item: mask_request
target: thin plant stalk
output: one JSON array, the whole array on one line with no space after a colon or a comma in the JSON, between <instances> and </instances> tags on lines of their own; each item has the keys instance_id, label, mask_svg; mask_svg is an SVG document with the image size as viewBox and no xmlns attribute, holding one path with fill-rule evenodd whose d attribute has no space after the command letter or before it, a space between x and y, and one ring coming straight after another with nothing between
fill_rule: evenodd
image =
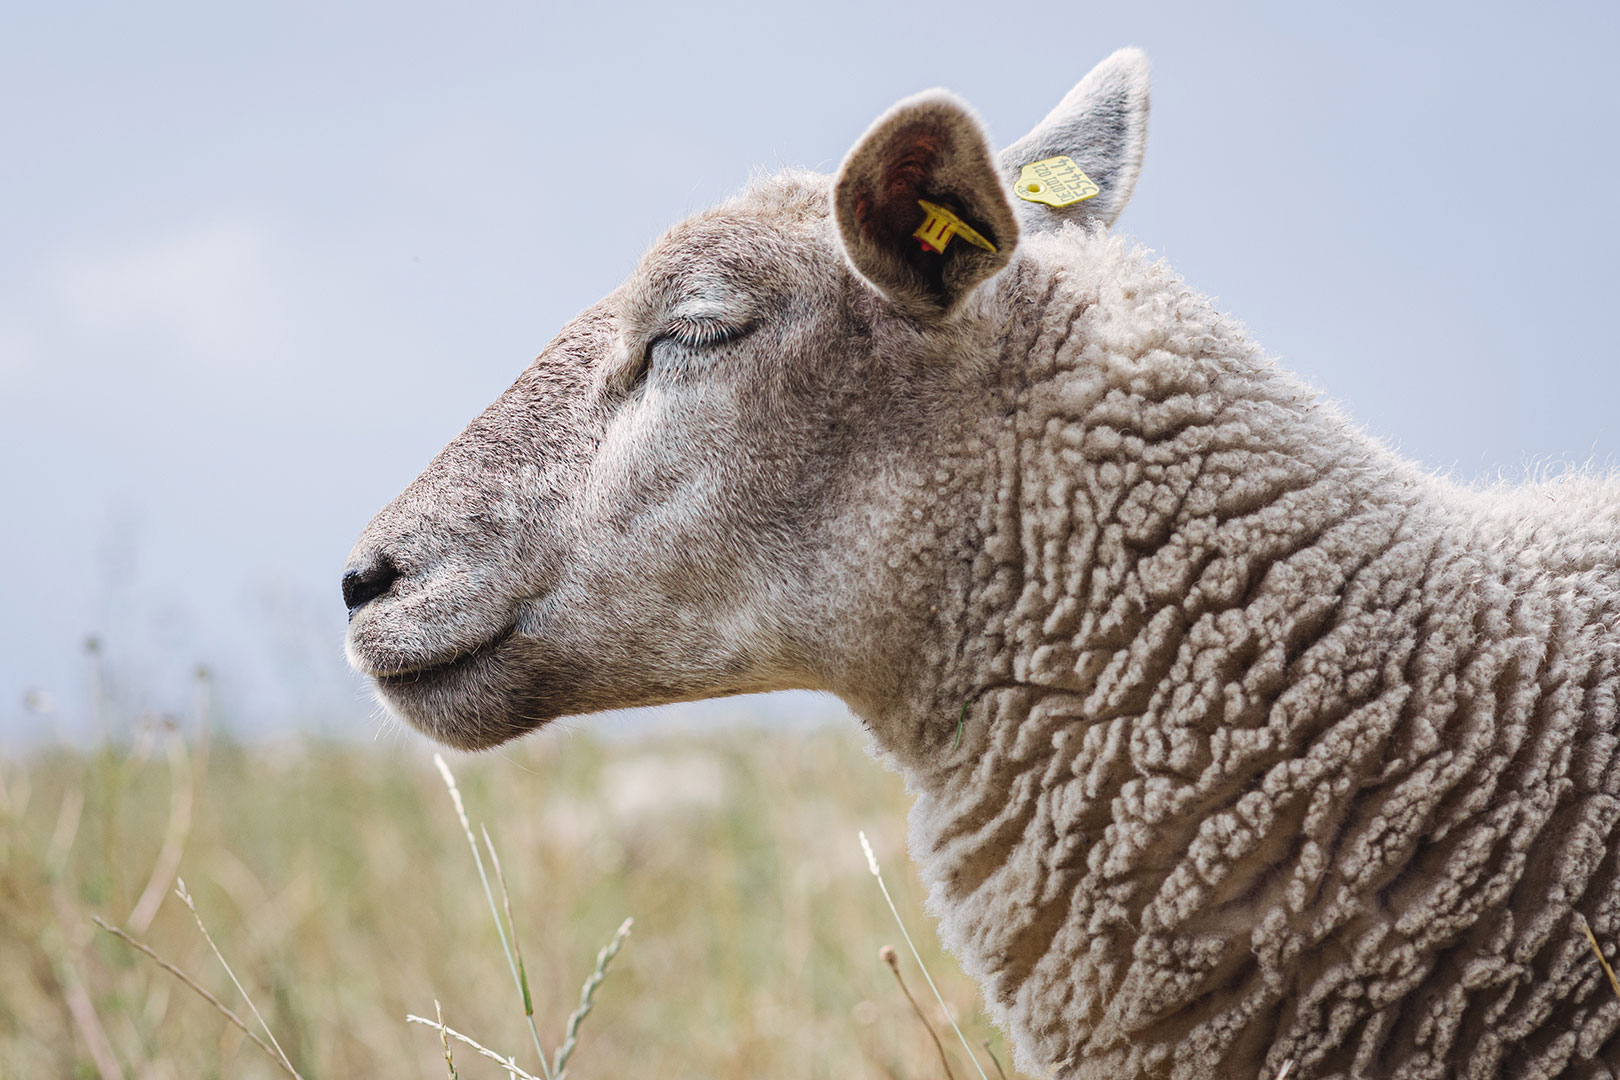
<instances>
[{"instance_id":1,"label":"thin plant stalk","mask_svg":"<svg viewBox=\"0 0 1620 1080\"><path fill-rule=\"evenodd\" d=\"M295 1077L299 1075L264 1018L215 943L205 926L182 879L177 877L175 892L192 913L202 934L224 969L258 1021L287 1071Z\"/></svg>"},{"instance_id":2,"label":"thin plant stalk","mask_svg":"<svg viewBox=\"0 0 1620 1080\"><path fill-rule=\"evenodd\" d=\"M45 856L45 870L47 880L53 883L60 882L67 871L69 858L77 839L85 801L85 788L75 786L64 793L56 822Z\"/></svg>"},{"instance_id":3,"label":"thin plant stalk","mask_svg":"<svg viewBox=\"0 0 1620 1080\"><path fill-rule=\"evenodd\" d=\"M46 948L62 988L70 1017L80 1031L101 1080L124 1080L124 1074L87 990L71 957L75 946L68 929L76 920L66 878L72 851L78 837L85 797L83 787L74 787L65 792L45 858L45 871L55 910L60 952Z\"/></svg>"},{"instance_id":4,"label":"thin plant stalk","mask_svg":"<svg viewBox=\"0 0 1620 1080\"><path fill-rule=\"evenodd\" d=\"M73 917L65 888L58 884L51 888L57 913L57 936L60 940L60 952L50 957L58 979L63 989L63 997L71 1018L82 1036L98 1075L104 1080L125 1080L125 1076L90 996L71 956L74 946L67 931ZM57 952L47 947L47 954Z\"/></svg>"},{"instance_id":5,"label":"thin plant stalk","mask_svg":"<svg viewBox=\"0 0 1620 1080\"><path fill-rule=\"evenodd\" d=\"M503 1056L464 1034L437 1021L408 1013L405 1020L436 1028L441 1034L441 1038L448 1036L470 1047L479 1054L497 1062L516 1080L541 1080L517 1066L512 1058Z\"/></svg>"},{"instance_id":6,"label":"thin plant stalk","mask_svg":"<svg viewBox=\"0 0 1620 1080\"><path fill-rule=\"evenodd\" d=\"M194 980L184 971L164 958L147 945L120 928L108 923L98 916L91 915L92 921L103 930L115 936L148 957L205 1000L229 1022L236 1027L274 1061L297 1079L300 1075L267 1043L247 1026L238 1015L209 991Z\"/></svg>"},{"instance_id":7,"label":"thin plant stalk","mask_svg":"<svg viewBox=\"0 0 1620 1080\"><path fill-rule=\"evenodd\" d=\"M1608 978L1611 985L1617 997L1620 997L1620 981L1604 956L1592 930L1584 915L1580 915L1583 928L1591 946Z\"/></svg>"},{"instance_id":8,"label":"thin plant stalk","mask_svg":"<svg viewBox=\"0 0 1620 1080\"><path fill-rule=\"evenodd\" d=\"M521 995L527 1000L528 995L524 992L524 979L520 973L489 883L483 860L472 832L462 797L453 775L440 753L434 753L434 762L447 788L475 861L477 869L515 985ZM531 1025L536 1050L540 1060L540 1066L546 1080L551 1080L551 1073L536 1030Z\"/></svg>"},{"instance_id":9,"label":"thin plant stalk","mask_svg":"<svg viewBox=\"0 0 1620 1080\"><path fill-rule=\"evenodd\" d=\"M564 1040L558 1051L552 1072L553 1080L564 1080L567 1063L577 1044L580 1025L593 1008L595 991L605 979L608 966L621 949L633 926L634 918L626 918L616 931L611 941L598 952L595 966L583 985L579 1004L568 1019Z\"/></svg>"},{"instance_id":10,"label":"thin plant stalk","mask_svg":"<svg viewBox=\"0 0 1620 1080\"><path fill-rule=\"evenodd\" d=\"M441 1041L449 1080L460 1080L454 1063L448 1034L443 1024L442 1007L436 998L434 1001L437 1021L440 1029Z\"/></svg>"},{"instance_id":11,"label":"thin plant stalk","mask_svg":"<svg viewBox=\"0 0 1620 1080\"><path fill-rule=\"evenodd\" d=\"M210 745L210 723L212 692L212 674L206 666L200 666L194 671L193 724L195 731L195 748L193 752L193 770L198 777L205 775Z\"/></svg>"},{"instance_id":12,"label":"thin plant stalk","mask_svg":"<svg viewBox=\"0 0 1620 1080\"><path fill-rule=\"evenodd\" d=\"M125 1080L125 1075L115 1056L111 1043L99 1018L89 994L70 959L64 953L57 965L57 974L64 986L64 999L71 1017L84 1039L94 1066L102 1080Z\"/></svg>"},{"instance_id":13,"label":"thin plant stalk","mask_svg":"<svg viewBox=\"0 0 1620 1080\"><path fill-rule=\"evenodd\" d=\"M108 715L105 670L101 655L102 647L100 639L92 635L84 640L83 649L85 657L92 733L97 748L104 748L108 740Z\"/></svg>"},{"instance_id":14,"label":"thin plant stalk","mask_svg":"<svg viewBox=\"0 0 1620 1080\"><path fill-rule=\"evenodd\" d=\"M998 1074L999 1080L1006 1080L1006 1075L988 1040L985 1040L982 1044L987 1054L990 1058Z\"/></svg>"},{"instance_id":15,"label":"thin plant stalk","mask_svg":"<svg viewBox=\"0 0 1620 1080\"><path fill-rule=\"evenodd\" d=\"M171 801L169 821L164 840L148 880L126 923L134 934L143 934L148 930L172 882L177 874L192 824L196 777L186 750L183 735L171 730L167 733L169 770L171 781Z\"/></svg>"},{"instance_id":16,"label":"thin plant stalk","mask_svg":"<svg viewBox=\"0 0 1620 1080\"><path fill-rule=\"evenodd\" d=\"M875 855L864 831L859 831L858 836L867 860L870 871L875 878L896 922L924 977L982 1080L989 1080L950 1011L927 969L899 914L880 871Z\"/></svg>"},{"instance_id":17,"label":"thin plant stalk","mask_svg":"<svg viewBox=\"0 0 1620 1080\"><path fill-rule=\"evenodd\" d=\"M481 831L495 871L497 882L501 891L512 948L515 955L519 985L526 1017L536 1051L542 1063L542 1071L545 1072L545 1054L542 1048L534 1018L534 1011L531 992L515 927L515 919L502 867L486 827L481 825Z\"/></svg>"},{"instance_id":18,"label":"thin plant stalk","mask_svg":"<svg viewBox=\"0 0 1620 1080\"><path fill-rule=\"evenodd\" d=\"M936 1047L947 1080L954 1080L954 1074L950 1067L944 1048L933 1027L907 987L899 970L897 956L892 947L885 945L880 951L880 957L891 969L903 994L917 1017L924 1027Z\"/></svg>"}]
</instances>

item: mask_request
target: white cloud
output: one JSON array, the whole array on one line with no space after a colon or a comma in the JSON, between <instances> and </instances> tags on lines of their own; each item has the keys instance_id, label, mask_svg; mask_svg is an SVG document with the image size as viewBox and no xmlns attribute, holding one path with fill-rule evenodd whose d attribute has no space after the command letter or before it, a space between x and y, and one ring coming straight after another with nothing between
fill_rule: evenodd
<instances>
[{"instance_id":1,"label":"white cloud","mask_svg":"<svg viewBox=\"0 0 1620 1080\"><path fill-rule=\"evenodd\" d=\"M274 363L286 344L287 322L271 265L269 235L261 226L243 221L224 221L207 225L146 246L109 251L63 263L53 279L72 317L86 327L106 335L141 331L160 335L191 360L213 366L256 366Z\"/></svg>"}]
</instances>

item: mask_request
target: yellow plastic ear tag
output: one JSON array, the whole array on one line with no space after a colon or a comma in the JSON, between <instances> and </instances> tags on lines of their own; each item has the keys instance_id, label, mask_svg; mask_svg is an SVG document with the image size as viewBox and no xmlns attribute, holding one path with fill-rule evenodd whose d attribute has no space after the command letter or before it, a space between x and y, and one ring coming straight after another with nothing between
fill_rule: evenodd
<instances>
[{"instance_id":1,"label":"yellow plastic ear tag","mask_svg":"<svg viewBox=\"0 0 1620 1080\"><path fill-rule=\"evenodd\" d=\"M973 245L993 253L996 247L951 211L935 203L919 199L918 203L927 214L923 222L912 235L921 242L924 251L942 253L952 238L959 235Z\"/></svg>"},{"instance_id":2,"label":"yellow plastic ear tag","mask_svg":"<svg viewBox=\"0 0 1620 1080\"><path fill-rule=\"evenodd\" d=\"M1067 156L1057 156L1024 165L1014 189L1016 194L1027 201L1042 203L1055 208L1066 207L1100 194L1100 188Z\"/></svg>"}]
</instances>

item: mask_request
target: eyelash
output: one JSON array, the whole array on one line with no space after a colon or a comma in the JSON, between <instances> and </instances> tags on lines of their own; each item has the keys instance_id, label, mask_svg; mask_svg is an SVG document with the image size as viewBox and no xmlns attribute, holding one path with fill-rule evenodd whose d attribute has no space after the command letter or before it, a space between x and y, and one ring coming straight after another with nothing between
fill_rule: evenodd
<instances>
[{"instance_id":1,"label":"eyelash","mask_svg":"<svg viewBox=\"0 0 1620 1080\"><path fill-rule=\"evenodd\" d=\"M653 349L661 342L669 340L690 348L699 349L720 344L743 336L749 328L708 319L684 319L653 336L646 345L639 364L631 381L632 388L644 382L650 371Z\"/></svg>"},{"instance_id":2,"label":"eyelash","mask_svg":"<svg viewBox=\"0 0 1620 1080\"><path fill-rule=\"evenodd\" d=\"M739 336L742 332L738 327L712 319L687 319L681 321L654 338L655 341L661 338L670 338L690 347L699 348L720 343Z\"/></svg>"}]
</instances>

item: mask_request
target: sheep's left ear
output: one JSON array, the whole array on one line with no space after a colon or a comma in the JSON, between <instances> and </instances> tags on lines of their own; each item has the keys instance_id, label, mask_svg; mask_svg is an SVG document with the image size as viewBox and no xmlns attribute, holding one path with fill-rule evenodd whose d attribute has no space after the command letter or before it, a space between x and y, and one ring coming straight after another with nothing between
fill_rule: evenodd
<instances>
[{"instance_id":1,"label":"sheep's left ear","mask_svg":"<svg viewBox=\"0 0 1620 1080\"><path fill-rule=\"evenodd\" d=\"M1002 173L1019 194L1018 209L1023 226L1033 234L1056 229L1066 221L1082 224L1112 226L1131 197L1142 165L1149 108L1149 66L1145 54L1137 48L1120 49L1096 66L1033 130L1001 153ZM1020 182L1025 167L1048 164L1062 155L1093 182L1093 195L1077 202L1052 205ZM1058 175L1074 178L1067 163L1058 165ZM1028 182L1038 183L1041 175L1032 172Z\"/></svg>"},{"instance_id":2,"label":"sheep's left ear","mask_svg":"<svg viewBox=\"0 0 1620 1080\"><path fill-rule=\"evenodd\" d=\"M935 90L904 100L880 118L854 147L838 174L834 190L834 213L845 253L858 273L895 304L915 316L928 317L951 312L970 291L1006 266L1017 243L1018 225L982 127L964 103L948 93Z\"/></svg>"}]
</instances>

